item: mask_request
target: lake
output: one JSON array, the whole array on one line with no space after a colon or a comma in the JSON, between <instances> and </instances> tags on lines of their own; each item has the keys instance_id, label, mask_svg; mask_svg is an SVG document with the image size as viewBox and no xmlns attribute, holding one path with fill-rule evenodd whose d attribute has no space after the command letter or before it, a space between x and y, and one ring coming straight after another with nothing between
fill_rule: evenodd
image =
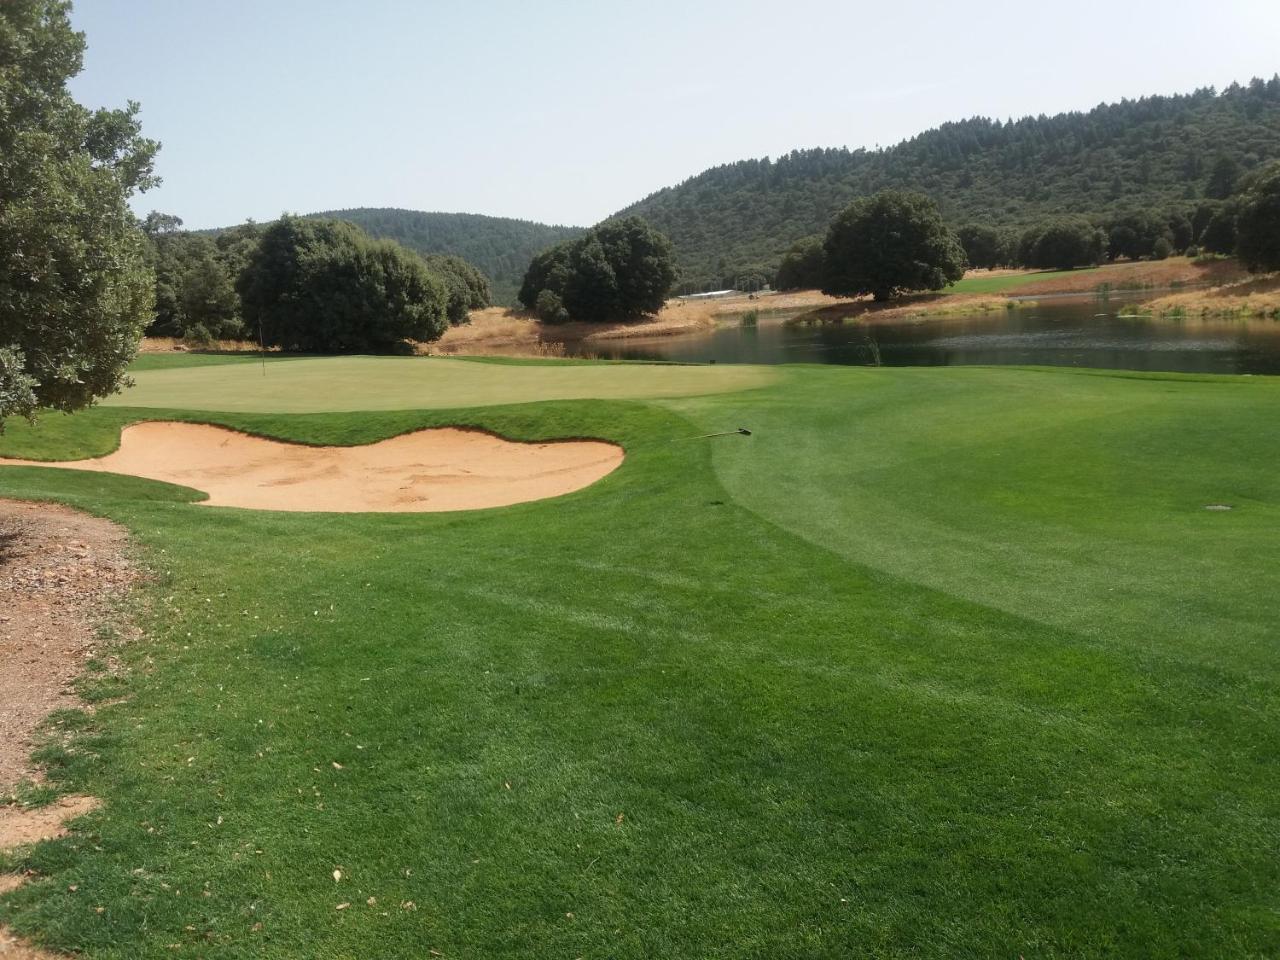
<instances>
[{"instance_id":1,"label":"lake","mask_svg":"<svg viewBox=\"0 0 1280 960\"><path fill-rule=\"evenodd\" d=\"M1093 296L1044 298L1007 310L969 315L887 321L809 321L790 316L762 316L753 326L731 320L704 334L598 342L584 348L568 344L569 352L615 359L764 364L797 363L910 366L981 364L1055 365L1153 371L1280 374L1280 321L1267 319L1157 319L1121 315L1136 301L1122 297L1099 298Z\"/></svg>"}]
</instances>

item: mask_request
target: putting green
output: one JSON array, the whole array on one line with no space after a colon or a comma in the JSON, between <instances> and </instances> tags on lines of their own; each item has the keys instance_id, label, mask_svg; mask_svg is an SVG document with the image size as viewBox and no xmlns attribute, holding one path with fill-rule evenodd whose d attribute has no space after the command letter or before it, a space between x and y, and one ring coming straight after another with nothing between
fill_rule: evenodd
<instances>
[{"instance_id":1,"label":"putting green","mask_svg":"<svg viewBox=\"0 0 1280 960\"><path fill-rule=\"evenodd\" d=\"M136 371L136 385L103 402L107 405L153 408L292 413L368 411L473 407L565 399L638 399L689 396L735 391L767 385L775 380L774 372L764 367L548 363L493 363L441 358L334 357L302 359L264 365L245 362Z\"/></svg>"}]
</instances>

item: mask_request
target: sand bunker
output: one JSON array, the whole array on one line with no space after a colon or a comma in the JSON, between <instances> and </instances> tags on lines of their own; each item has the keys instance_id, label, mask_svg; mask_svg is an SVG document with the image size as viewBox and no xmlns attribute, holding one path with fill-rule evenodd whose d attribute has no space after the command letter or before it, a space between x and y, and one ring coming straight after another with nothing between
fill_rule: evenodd
<instances>
[{"instance_id":1,"label":"sand bunker","mask_svg":"<svg viewBox=\"0 0 1280 960\"><path fill-rule=\"evenodd\" d=\"M208 493L207 505L288 511L347 512L436 512L493 507L554 497L584 488L618 468L624 457L621 447L601 441L563 441L547 443L515 443L484 432L449 428L423 430L360 447L314 447L271 440L213 426L173 422L145 422L124 428L118 451L97 459L55 463L0 459L0 465L21 465L118 473L184 485Z\"/></svg>"}]
</instances>

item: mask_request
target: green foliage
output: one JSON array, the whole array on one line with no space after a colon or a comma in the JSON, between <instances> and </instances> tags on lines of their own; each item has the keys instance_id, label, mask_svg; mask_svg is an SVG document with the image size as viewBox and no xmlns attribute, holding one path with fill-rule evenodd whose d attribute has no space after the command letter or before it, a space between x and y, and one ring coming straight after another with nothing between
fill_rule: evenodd
<instances>
[{"instance_id":1,"label":"green foliage","mask_svg":"<svg viewBox=\"0 0 1280 960\"><path fill-rule=\"evenodd\" d=\"M1204 193L1206 198L1220 200L1228 199L1236 192L1236 188L1242 172L1239 160L1230 154L1223 153L1218 155L1215 161L1206 184Z\"/></svg>"},{"instance_id":2,"label":"green foliage","mask_svg":"<svg viewBox=\"0 0 1280 960\"><path fill-rule=\"evenodd\" d=\"M399 350L406 340L428 341L440 338L446 328L447 293L443 283L419 256L391 241L373 241L351 223L285 216L264 230L259 244L237 282L246 321L260 332L266 344L315 353Z\"/></svg>"},{"instance_id":3,"label":"green foliage","mask_svg":"<svg viewBox=\"0 0 1280 960\"><path fill-rule=\"evenodd\" d=\"M550 289L542 289L537 296L535 306L535 311L539 319L544 323L557 324L568 322L570 318L559 295Z\"/></svg>"},{"instance_id":4,"label":"green foliage","mask_svg":"<svg viewBox=\"0 0 1280 960\"><path fill-rule=\"evenodd\" d=\"M468 323L470 311L484 308L492 305L488 280L475 267L459 257L452 255L433 254L423 258L428 266L438 275L445 287L447 295L447 314L450 324Z\"/></svg>"},{"instance_id":5,"label":"green foliage","mask_svg":"<svg viewBox=\"0 0 1280 960\"><path fill-rule=\"evenodd\" d=\"M389 208L357 208L316 213L310 216L343 220L356 224L372 237L393 240L424 255L449 254L460 257L477 268L488 279L493 303L509 305L514 304L521 276L533 255L553 244L581 236L584 228L547 225L523 220L468 214L426 212Z\"/></svg>"},{"instance_id":6,"label":"green foliage","mask_svg":"<svg viewBox=\"0 0 1280 960\"><path fill-rule=\"evenodd\" d=\"M904 292L918 290L937 290L962 278L966 268L965 253L954 233L946 227L935 203L924 195L898 191L888 191L854 202L831 223L824 243L823 293L838 296L874 295L876 300L885 300Z\"/></svg>"},{"instance_id":7,"label":"green foliage","mask_svg":"<svg viewBox=\"0 0 1280 960\"><path fill-rule=\"evenodd\" d=\"M1171 252L1173 248L1174 232L1170 224L1170 217L1146 210L1126 212L1110 220L1105 227L1107 234L1106 254L1113 259L1120 257L1136 260L1151 256L1158 242L1163 239Z\"/></svg>"},{"instance_id":8,"label":"green foliage","mask_svg":"<svg viewBox=\"0 0 1280 960\"><path fill-rule=\"evenodd\" d=\"M639 214L672 239L683 278L693 284L725 275L724 265L777 264L793 242L824 230L833 217L855 199L885 189L919 190L934 198L950 224L979 223L1022 230L1050 217L1070 214L1104 218L1128 209L1191 210L1210 178L1209 159L1224 151L1245 171L1280 153L1280 78L1183 95L1147 97L1077 112L1007 121L978 118L946 124L890 148L879 150L822 149L795 151L776 159L748 160L714 168L624 209L617 216Z\"/></svg>"},{"instance_id":9,"label":"green foliage","mask_svg":"<svg viewBox=\"0 0 1280 960\"><path fill-rule=\"evenodd\" d=\"M69 4L55 0L10 0L0 5L0 417L15 413L30 416L41 406L70 412L120 388L152 306L152 282L145 263L143 240L126 202L131 195L154 184L152 166L157 144L141 137L135 102L122 109L91 112L72 99L66 83L82 69L85 37L72 30L68 18Z\"/></svg>"},{"instance_id":10,"label":"green foliage","mask_svg":"<svg viewBox=\"0 0 1280 960\"><path fill-rule=\"evenodd\" d=\"M1156 260L1162 260L1166 259L1174 253L1173 245L1171 240L1165 236L1161 236L1154 242L1152 253L1152 258Z\"/></svg>"},{"instance_id":11,"label":"green foliage","mask_svg":"<svg viewBox=\"0 0 1280 960\"><path fill-rule=\"evenodd\" d=\"M571 319L589 321L604 321L624 319L655 312L661 308L675 280L672 249L668 240L639 217L605 222L579 239L561 244L534 257L525 273L519 295L524 306L538 311L542 293L548 289L557 296Z\"/></svg>"},{"instance_id":12,"label":"green foliage","mask_svg":"<svg viewBox=\"0 0 1280 960\"><path fill-rule=\"evenodd\" d=\"M562 291L567 287L570 273L569 261L574 245L574 241L565 241L535 255L529 264L523 277L518 294L518 301L528 309L537 309L537 300L542 290Z\"/></svg>"},{"instance_id":13,"label":"green foliage","mask_svg":"<svg viewBox=\"0 0 1280 960\"><path fill-rule=\"evenodd\" d=\"M1273 161L1254 175L1247 184L1239 200L1239 210L1237 218L1237 250L1246 267L1253 272L1280 270L1280 161Z\"/></svg>"},{"instance_id":14,"label":"green foliage","mask_svg":"<svg viewBox=\"0 0 1280 960\"><path fill-rule=\"evenodd\" d=\"M1235 254L1237 239L1236 208L1234 202L1225 202L1214 207L1212 213L1198 238L1199 245L1205 252L1227 256Z\"/></svg>"},{"instance_id":15,"label":"green foliage","mask_svg":"<svg viewBox=\"0 0 1280 960\"><path fill-rule=\"evenodd\" d=\"M983 224L970 224L960 228L956 235L965 252L969 267L985 270L1013 265L1016 251L1016 240L1010 231Z\"/></svg>"},{"instance_id":16,"label":"green foliage","mask_svg":"<svg viewBox=\"0 0 1280 960\"><path fill-rule=\"evenodd\" d=\"M1105 232L1084 218L1068 217L1054 219L1025 233L1019 242L1019 261L1024 265L1044 269L1070 270L1076 267L1097 264L1105 254L1107 239Z\"/></svg>"},{"instance_id":17,"label":"green foliage","mask_svg":"<svg viewBox=\"0 0 1280 960\"><path fill-rule=\"evenodd\" d=\"M182 220L152 212L142 224L148 236L148 261L155 275L155 314L146 331L148 335L198 340L233 338L243 335L244 330L235 280L243 266L240 247L229 242L221 246L208 236L176 231Z\"/></svg>"}]
</instances>

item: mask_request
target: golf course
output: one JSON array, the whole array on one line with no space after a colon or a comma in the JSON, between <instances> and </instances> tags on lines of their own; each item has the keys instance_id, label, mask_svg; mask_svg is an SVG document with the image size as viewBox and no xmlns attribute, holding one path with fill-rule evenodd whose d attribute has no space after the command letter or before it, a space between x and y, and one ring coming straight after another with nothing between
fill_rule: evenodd
<instances>
[{"instance_id":1,"label":"golf course","mask_svg":"<svg viewBox=\"0 0 1280 960\"><path fill-rule=\"evenodd\" d=\"M702 366L419 358L258 358L174 353L137 360L133 387L88 411L6 423L0 457L51 462L106 457L139 422L198 423L294 444L354 448L433 428L463 428L518 442L607 441L625 453L614 470L572 493L499 507L425 513L257 510L202 504L204 490L111 472L0 465L0 497L58 502L123 525L143 577L114 615L120 625L78 686L91 709L60 710L43 727L48 787L30 787L32 805L67 792L101 800L65 837L3 854L0 871L32 877L0 900L0 922L35 945L89 957L895 957L1274 956L1280 952L1280 673L1273 648L1280 609L1280 383L1262 378L1005 367Z\"/></svg>"}]
</instances>

